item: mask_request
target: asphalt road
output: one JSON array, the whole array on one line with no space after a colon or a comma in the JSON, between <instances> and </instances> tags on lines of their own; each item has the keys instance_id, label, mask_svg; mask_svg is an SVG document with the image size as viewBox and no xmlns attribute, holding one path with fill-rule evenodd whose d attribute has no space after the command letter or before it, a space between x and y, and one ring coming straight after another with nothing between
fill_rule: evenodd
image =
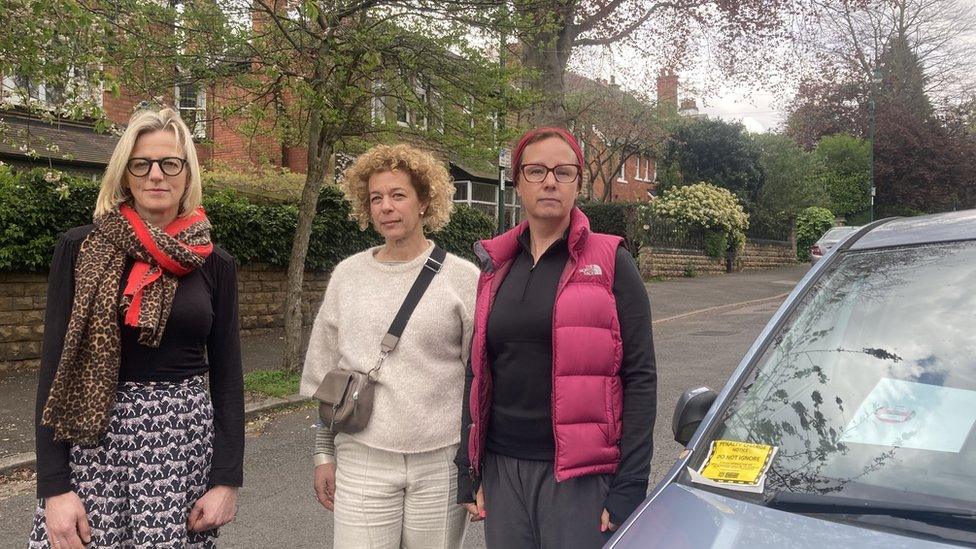
<instances>
[{"instance_id":1,"label":"asphalt road","mask_svg":"<svg viewBox=\"0 0 976 549\"><path fill-rule=\"evenodd\" d=\"M225 548L332 547L332 517L315 502L311 487L311 457L313 409L305 408L278 414L250 425L245 462L247 484L240 494L240 507L237 521L221 530L220 546ZM728 307L657 323L653 328L659 375L659 394L654 453L651 466L651 484L656 483L670 467L681 448L671 439L670 424L674 407L682 391L702 385L717 389L722 386L745 352L781 302L781 297L735 307ZM28 480L0 483L0 548L23 547L34 505L32 481ZM657 319L671 318L695 309L687 303L677 304L674 296L687 295L691 299L703 292L722 292L708 279L678 281L680 288L670 283L650 284L649 289L653 302L660 299L660 308L652 305ZM789 291L802 272L797 269L788 276L755 274L757 282L766 286L765 292L734 292L710 304L733 303L761 299ZM482 530L477 524L468 529L465 548L484 547Z\"/></svg>"}]
</instances>

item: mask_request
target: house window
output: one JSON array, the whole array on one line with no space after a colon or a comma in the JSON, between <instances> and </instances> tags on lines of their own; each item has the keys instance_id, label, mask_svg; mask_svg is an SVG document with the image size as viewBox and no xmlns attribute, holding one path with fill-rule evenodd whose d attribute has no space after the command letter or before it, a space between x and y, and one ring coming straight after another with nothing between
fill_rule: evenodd
<instances>
[{"instance_id":1,"label":"house window","mask_svg":"<svg viewBox=\"0 0 976 549\"><path fill-rule=\"evenodd\" d=\"M651 163L650 159L642 157L637 157L637 179L641 181L647 181L648 172L650 171L651 167Z\"/></svg>"},{"instance_id":2,"label":"house window","mask_svg":"<svg viewBox=\"0 0 976 549\"><path fill-rule=\"evenodd\" d=\"M201 139L206 137L206 92L201 86L191 83L176 86L175 91L176 104L181 117L188 127L195 139Z\"/></svg>"},{"instance_id":3,"label":"house window","mask_svg":"<svg viewBox=\"0 0 976 549\"><path fill-rule=\"evenodd\" d=\"M620 170L618 176L618 181L622 182L626 182L626 161L621 162Z\"/></svg>"},{"instance_id":4,"label":"house window","mask_svg":"<svg viewBox=\"0 0 976 549\"><path fill-rule=\"evenodd\" d=\"M26 105L32 102L38 102L50 106L61 105L64 101L64 86L43 83L22 74L3 77L2 85L4 102L13 105Z\"/></svg>"},{"instance_id":5,"label":"house window","mask_svg":"<svg viewBox=\"0 0 976 549\"><path fill-rule=\"evenodd\" d=\"M383 100L383 89L382 82L378 81L373 81L372 86L371 111L371 118L374 124L384 124L386 121L386 107Z\"/></svg>"},{"instance_id":6,"label":"house window","mask_svg":"<svg viewBox=\"0 0 976 549\"><path fill-rule=\"evenodd\" d=\"M410 110L406 101L402 97L397 100L396 107L396 121L397 125L406 127L410 125Z\"/></svg>"},{"instance_id":7,"label":"house window","mask_svg":"<svg viewBox=\"0 0 976 549\"><path fill-rule=\"evenodd\" d=\"M412 116L414 125L421 130L427 130L428 126L428 110L430 106L428 102L428 93L427 88L423 85L418 83L414 87L415 94L418 102L419 107L415 111Z\"/></svg>"}]
</instances>

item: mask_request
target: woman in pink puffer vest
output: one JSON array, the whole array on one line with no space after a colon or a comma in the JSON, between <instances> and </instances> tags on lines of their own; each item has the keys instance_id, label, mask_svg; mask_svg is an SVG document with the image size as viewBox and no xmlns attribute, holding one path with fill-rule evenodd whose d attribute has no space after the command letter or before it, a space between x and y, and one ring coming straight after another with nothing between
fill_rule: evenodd
<instances>
[{"instance_id":1,"label":"woman in pink puffer vest","mask_svg":"<svg viewBox=\"0 0 976 549\"><path fill-rule=\"evenodd\" d=\"M575 205L582 183L583 158L577 140L563 128L538 128L523 135L513 155L513 175L527 220L508 232L474 246L482 267L476 304L474 333L462 415L461 447L455 460L459 468L458 502L466 506L474 521L484 519L487 548L585 548L601 546L644 498L648 479L656 394L656 376L648 296L633 259L619 237L591 232L588 219Z\"/></svg>"}]
</instances>

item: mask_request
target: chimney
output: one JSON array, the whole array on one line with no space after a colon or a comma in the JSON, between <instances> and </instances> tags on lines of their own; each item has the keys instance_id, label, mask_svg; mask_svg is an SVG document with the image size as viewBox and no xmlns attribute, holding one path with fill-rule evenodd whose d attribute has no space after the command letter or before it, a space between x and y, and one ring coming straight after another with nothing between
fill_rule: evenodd
<instances>
[{"instance_id":1,"label":"chimney","mask_svg":"<svg viewBox=\"0 0 976 549\"><path fill-rule=\"evenodd\" d=\"M664 68L659 73L657 80L657 99L659 106L667 108L672 113L677 112L678 108L678 94L677 90L678 86L678 79L673 69L669 68Z\"/></svg>"},{"instance_id":2,"label":"chimney","mask_svg":"<svg viewBox=\"0 0 976 549\"><path fill-rule=\"evenodd\" d=\"M692 98L681 100L679 113L683 116L687 116L692 117L698 116L699 111L696 100Z\"/></svg>"}]
</instances>

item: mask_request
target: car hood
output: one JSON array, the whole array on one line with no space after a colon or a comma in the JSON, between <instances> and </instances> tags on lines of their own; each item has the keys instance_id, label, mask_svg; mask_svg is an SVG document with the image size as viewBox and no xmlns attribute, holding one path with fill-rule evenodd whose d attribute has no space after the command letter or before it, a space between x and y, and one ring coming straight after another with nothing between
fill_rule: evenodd
<instances>
[{"instance_id":1,"label":"car hood","mask_svg":"<svg viewBox=\"0 0 976 549\"><path fill-rule=\"evenodd\" d=\"M607 547L615 549L657 548L666 549L746 548L751 549L824 549L826 539L831 547L883 547L887 549L933 549L953 546L815 518L799 514L782 511L686 486L672 483L663 490Z\"/></svg>"}]
</instances>

